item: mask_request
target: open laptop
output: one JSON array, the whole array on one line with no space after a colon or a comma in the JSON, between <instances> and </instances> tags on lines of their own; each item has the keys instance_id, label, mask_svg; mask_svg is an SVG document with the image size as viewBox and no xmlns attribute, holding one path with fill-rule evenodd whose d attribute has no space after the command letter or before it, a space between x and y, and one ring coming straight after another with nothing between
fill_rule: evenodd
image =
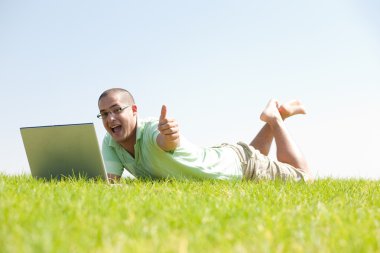
<instances>
[{"instance_id":1,"label":"open laptop","mask_svg":"<svg viewBox=\"0 0 380 253\"><path fill-rule=\"evenodd\" d=\"M108 181L95 130L93 123L86 123L82 124L58 125L49 126L27 127L20 128L21 134L29 164L32 176L39 178L49 179L76 178L90 178L102 179Z\"/></svg>"}]
</instances>

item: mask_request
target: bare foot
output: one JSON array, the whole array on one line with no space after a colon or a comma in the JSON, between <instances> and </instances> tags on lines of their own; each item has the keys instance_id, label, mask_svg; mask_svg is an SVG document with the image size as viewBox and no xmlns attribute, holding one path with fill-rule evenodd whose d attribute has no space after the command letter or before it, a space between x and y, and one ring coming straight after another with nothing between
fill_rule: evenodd
<instances>
[{"instance_id":1,"label":"bare foot","mask_svg":"<svg viewBox=\"0 0 380 253\"><path fill-rule=\"evenodd\" d=\"M282 117L279 111L278 106L278 101L274 99L271 99L268 103L266 107L264 109L260 117L261 120L271 125L276 121L281 120L282 120Z\"/></svg>"},{"instance_id":2,"label":"bare foot","mask_svg":"<svg viewBox=\"0 0 380 253\"><path fill-rule=\"evenodd\" d=\"M296 100L291 100L293 101L290 101L281 105L278 109L281 115L282 119L285 119L291 116L299 114L306 114L306 111L303 105L300 101Z\"/></svg>"}]
</instances>

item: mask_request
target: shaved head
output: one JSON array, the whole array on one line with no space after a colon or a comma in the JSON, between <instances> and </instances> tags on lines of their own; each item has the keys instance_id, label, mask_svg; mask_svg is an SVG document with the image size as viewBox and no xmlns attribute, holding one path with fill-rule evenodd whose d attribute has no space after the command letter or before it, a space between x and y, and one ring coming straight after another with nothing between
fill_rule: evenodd
<instances>
[{"instance_id":1,"label":"shaved head","mask_svg":"<svg viewBox=\"0 0 380 253\"><path fill-rule=\"evenodd\" d=\"M132 94L128 91L122 88L112 88L103 92L100 96L98 100L98 105L102 98L106 97L111 94L117 93L121 93L126 100L127 103L132 105L135 104L134 98L133 98Z\"/></svg>"}]
</instances>

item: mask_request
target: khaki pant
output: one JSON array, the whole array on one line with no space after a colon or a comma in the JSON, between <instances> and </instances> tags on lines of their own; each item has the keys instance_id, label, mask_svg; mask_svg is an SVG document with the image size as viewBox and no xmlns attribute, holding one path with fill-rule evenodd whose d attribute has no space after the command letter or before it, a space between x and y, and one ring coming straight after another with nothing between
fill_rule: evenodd
<instances>
[{"instance_id":1,"label":"khaki pant","mask_svg":"<svg viewBox=\"0 0 380 253\"><path fill-rule=\"evenodd\" d=\"M292 166L288 164L276 161L269 158L269 157L262 154L251 146L239 141L236 145L228 144L223 144L223 146L228 146L234 149L238 155L242 163L243 177L249 180L272 180L279 179L284 181L289 180L299 181L301 180L308 181L307 175L301 171Z\"/></svg>"}]
</instances>

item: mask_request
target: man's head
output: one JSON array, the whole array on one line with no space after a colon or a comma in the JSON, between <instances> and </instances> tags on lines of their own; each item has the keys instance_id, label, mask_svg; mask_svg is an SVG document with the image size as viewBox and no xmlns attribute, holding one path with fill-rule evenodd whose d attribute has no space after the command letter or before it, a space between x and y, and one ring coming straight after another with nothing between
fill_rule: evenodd
<instances>
[{"instance_id":1,"label":"man's head","mask_svg":"<svg viewBox=\"0 0 380 253\"><path fill-rule=\"evenodd\" d=\"M104 127L114 140L120 144L125 147L134 145L136 138L137 112L137 107L135 103L134 99L130 92L124 89L120 88L113 88L103 92L100 96L98 100L98 106L100 112L98 116L102 119Z\"/></svg>"}]
</instances>

